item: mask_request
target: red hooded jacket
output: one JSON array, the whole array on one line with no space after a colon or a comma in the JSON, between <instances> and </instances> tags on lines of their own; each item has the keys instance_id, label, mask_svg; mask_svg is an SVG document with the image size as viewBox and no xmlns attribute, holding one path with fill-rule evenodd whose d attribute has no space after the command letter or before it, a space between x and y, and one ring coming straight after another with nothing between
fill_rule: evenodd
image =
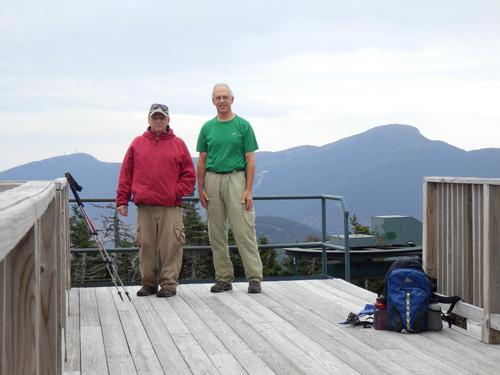
<instances>
[{"instance_id":1,"label":"red hooded jacket","mask_svg":"<svg viewBox=\"0 0 500 375\"><path fill-rule=\"evenodd\" d=\"M193 192L196 178L192 159L183 140L174 135L173 130L169 128L168 132L157 136L148 129L142 135L135 138L129 147L124 158L121 168L117 190L116 206L127 205L131 197L136 205L141 204L167 206L182 206L182 196L188 196Z\"/></svg>"}]
</instances>

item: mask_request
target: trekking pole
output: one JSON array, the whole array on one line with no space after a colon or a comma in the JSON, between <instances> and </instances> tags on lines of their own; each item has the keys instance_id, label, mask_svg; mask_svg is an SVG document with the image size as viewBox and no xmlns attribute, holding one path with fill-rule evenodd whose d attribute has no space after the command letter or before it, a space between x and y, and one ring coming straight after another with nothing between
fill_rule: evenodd
<instances>
[{"instance_id":1,"label":"trekking pole","mask_svg":"<svg viewBox=\"0 0 500 375\"><path fill-rule=\"evenodd\" d=\"M81 213L85 220L90 232L93 236L100 254L105 263L114 285L120 298L123 301L122 293L120 287L131 302L129 294L124 285L118 273L117 268L116 260L109 255L94 226L84 207L83 203L80 198L78 192L84 189L76 181L69 172L65 172L65 176L77 203Z\"/></svg>"}]
</instances>

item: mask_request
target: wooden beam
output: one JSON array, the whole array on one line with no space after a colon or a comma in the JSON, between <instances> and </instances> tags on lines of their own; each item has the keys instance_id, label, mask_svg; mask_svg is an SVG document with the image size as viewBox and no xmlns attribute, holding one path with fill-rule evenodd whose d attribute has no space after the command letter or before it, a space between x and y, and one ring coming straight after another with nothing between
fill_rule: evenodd
<instances>
[{"instance_id":1,"label":"wooden beam","mask_svg":"<svg viewBox=\"0 0 500 375\"><path fill-rule=\"evenodd\" d=\"M79 307L80 305L79 289L73 289L69 292L68 303L71 307L71 311L67 318L67 324L66 328L67 332L67 337L64 344L65 350L64 373L76 372L80 373L81 363L80 342L81 344L80 319Z\"/></svg>"},{"instance_id":2,"label":"wooden beam","mask_svg":"<svg viewBox=\"0 0 500 375\"><path fill-rule=\"evenodd\" d=\"M66 345L65 340L66 336L67 308L67 299L69 299L67 292L70 286L68 280L69 242L67 241L69 232L69 219L67 213L68 207L67 192L68 188L67 179L57 179L55 183L56 189L55 203L56 205L55 230L56 266L56 300L57 344L57 348L56 352L57 356L57 373L59 374L63 372L64 363L66 358Z\"/></svg>"},{"instance_id":3,"label":"wooden beam","mask_svg":"<svg viewBox=\"0 0 500 375\"><path fill-rule=\"evenodd\" d=\"M52 200L55 194L54 183L47 181L35 181L28 182L12 189L5 191L0 194L0 261L7 256L7 255L26 234L45 211L48 205Z\"/></svg>"},{"instance_id":4,"label":"wooden beam","mask_svg":"<svg viewBox=\"0 0 500 375\"><path fill-rule=\"evenodd\" d=\"M6 260L0 262L0 374L7 374L6 361L6 357L5 334L6 308L5 291L6 287L5 276L5 266Z\"/></svg>"},{"instance_id":5,"label":"wooden beam","mask_svg":"<svg viewBox=\"0 0 500 375\"><path fill-rule=\"evenodd\" d=\"M58 337L61 333L57 328L57 312L58 308L57 293L57 258L56 237L56 202L53 200L40 220L39 260L40 268L40 324L39 331L40 335L39 339L40 347L40 365L41 373L46 374L57 374L57 359Z\"/></svg>"},{"instance_id":6,"label":"wooden beam","mask_svg":"<svg viewBox=\"0 0 500 375\"><path fill-rule=\"evenodd\" d=\"M431 176L433 177L425 177L424 182L448 183L471 184L483 184L496 185L500 185L500 178L486 178L464 177L443 177L435 176L437 177Z\"/></svg>"},{"instance_id":7,"label":"wooden beam","mask_svg":"<svg viewBox=\"0 0 500 375\"><path fill-rule=\"evenodd\" d=\"M472 299L467 301L477 306L482 307L483 305L483 296L482 292L483 278L482 272L483 268L483 250L484 216L483 212L484 202L483 204L484 196L483 185L472 185L472 206L471 210L472 232Z\"/></svg>"},{"instance_id":8,"label":"wooden beam","mask_svg":"<svg viewBox=\"0 0 500 375\"><path fill-rule=\"evenodd\" d=\"M100 324L96 298L94 289L80 289L80 336L81 342L80 346L81 350L81 372L91 374L108 374L108 369L104 345L102 334L102 330Z\"/></svg>"},{"instance_id":9,"label":"wooden beam","mask_svg":"<svg viewBox=\"0 0 500 375\"><path fill-rule=\"evenodd\" d=\"M446 243L445 239L446 209L445 201L446 195L446 185L442 184L437 184L437 199L436 219L435 217L436 225L437 249L436 256L437 274L436 274L438 285L438 291L445 293L446 287L446 262L443 261L446 254Z\"/></svg>"},{"instance_id":10,"label":"wooden beam","mask_svg":"<svg viewBox=\"0 0 500 375\"><path fill-rule=\"evenodd\" d=\"M500 186L485 185L484 204L484 253L483 274L484 280L483 284L484 310L484 321L481 338L485 343L500 343L500 331L496 330L492 327L491 314L496 314L500 313L500 297L499 293L500 287L500 272L497 271L500 269Z\"/></svg>"},{"instance_id":11,"label":"wooden beam","mask_svg":"<svg viewBox=\"0 0 500 375\"><path fill-rule=\"evenodd\" d=\"M35 237L36 233L34 225L9 254L5 260L4 274L5 278L5 319L6 323L4 328L6 357L3 366L6 370L4 374L36 374L38 367L36 361L37 356L36 329L36 298L35 261L34 253L36 241Z\"/></svg>"},{"instance_id":12,"label":"wooden beam","mask_svg":"<svg viewBox=\"0 0 500 375\"><path fill-rule=\"evenodd\" d=\"M62 373L61 337L62 335L61 322L66 315L66 311L60 311L60 301L65 301L65 297L58 298L57 286L63 278L65 289L67 284L67 264L68 240L67 193L56 198L56 187L66 189L67 182L63 179L55 181L37 181L17 183L0 183L0 261L0 373L5 374L29 373L58 374ZM64 253L64 277L58 278L58 270L60 262L59 253ZM65 214L62 220L60 214L61 208ZM59 238L63 239L62 247Z\"/></svg>"},{"instance_id":13,"label":"wooden beam","mask_svg":"<svg viewBox=\"0 0 500 375\"><path fill-rule=\"evenodd\" d=\"M471 320L477 323L482 324L484 321L484 312L482 308L475 306L471 304L460 301L454 306L453 313L460 316ZM443 311L446 311L450 304L441 304Z\"/></svg>"},{"instance_id":14,"label":"wooden beam","mask_svg":"<svg viewBox=\"0 0 500 375\"><path fill-rule=\"evenodd\" d=\"M491 328L495 329L496 331L500 331L500 314L490 314L490 324Z\"/></svg>"},{"instance_id":15,"label":"wooden beam","mask_svg":"<svg viewBox=\"0 0 500 375\"><path fill-rule=\"evenodd\" d=\"M446 227L444 228L445 234L444 232L446 244L445 248L446 250L445 258L446 272L446 287L445 294L450 295L454 295L453 288L453 251L456 251L453 247L453 208L452 204L453 192L451 184L446 184Z\"/></svg>"},{"instance_id":16,"label":"wooden beam","mask_svg":"<svg viewBox=\"0 0 500 375\"><path fill-rule=\"evenodd\" d=\"M423 208L424 216L423 239L423 266L428 275L434 278L437 278L436 260L437 250L437 240L436 229L437 227L436 216L437 192L436 183L424 182L424 189Z\"/></svg>"}]
</instances>

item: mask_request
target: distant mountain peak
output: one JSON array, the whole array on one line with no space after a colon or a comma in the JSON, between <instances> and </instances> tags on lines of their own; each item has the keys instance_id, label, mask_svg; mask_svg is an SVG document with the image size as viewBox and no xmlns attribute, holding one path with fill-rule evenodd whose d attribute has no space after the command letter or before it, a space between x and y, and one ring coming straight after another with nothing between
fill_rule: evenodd
<instances>
[{"instance_id":1,"label":"distant mountain peak","mask_svg":"<svg viewBox=\"0 0 500 375\"><path fill-rule=\"evenodd\" d=\"M325 145L327 149L338 147L349 147L356 145L358 150L360 146L363 148L376 147L389 147L393 148L397 146L407 146L410 144L419 144L425 142L431 142L430 140L424 137L416 127L402 124L388 124L375 127L361 133L341 139L336 142Z\"/></svg>"},{"instance_id":2,"label":"distant mountain peak","mask_svg":"<svg viewBox=\"0 0 500 375\"><path fill-rule=\"evenodd\" d=\"M398 134L398 135L403 134L421 135L420 131L416 127L409 125L404 124L400 124L394 123L396 124L389 124L377 126L370 129L364 133L381 133L379 132Z\"/></svg>"},{"instance_id":3,"label":"distant mountain peak","mask_svg":"<svg viewBox=\"0 0 500 375\"><path fill-rule=\"evenodd\" d=\"M109 163L100 161L90 154L82 153L65 154L37 161L32 162L0 172L0 179L13 180L22 180L31 179L35 180L42 179L42 180L59 178L64 176L64 172L69 171L78 179L80 179L79 175L88 176L89 180L96 177L100 174L96 171L105 170L114 170L119 168L120 163ZM104 177L109 172L102 172ZM83 180L87 178L80 178Z\"/></svg>"},{"instance_id":4,"label":"distant mountain peak","mask_svg":"<svg viewBox=\"0 0 500 375\"><path fill-rule=\"evenodd\" d=\"M400 124L389 124L375 127L363 133L371 137L375 137L382 140L384 139L389 140L398 140L402 142L413 141L411 142L420 141L431 141L423 136L417 128L413 126Z\"/></svg>"},{"instance_id":5,"label":"distant mountain peak","mask_svg":"<svg viewBox=\"0 0 500 375\"><path fill-rule=\"evenodd\" d=\"M75 160L80 160L93 161L100 162L97 158L92 155L85 153L70 153L72 154L67 154L50 158L41 161L54 160L62 159Z\"/></svg>"},{"instance_id":6,"label":"distant mountain peak","mask_svg":"<svg viewBox=\"0 0 500 375\"><path fill-rule=\"evenodd\" d=\"M66 154L35 161L17 167L11 168L13 169L17 168L24 167L34 166L41 163L43 164L63 162L74 161L101 162L93 156L89 154L83 153L73 153L71 154Z\"/></svg>"}]
</instances>

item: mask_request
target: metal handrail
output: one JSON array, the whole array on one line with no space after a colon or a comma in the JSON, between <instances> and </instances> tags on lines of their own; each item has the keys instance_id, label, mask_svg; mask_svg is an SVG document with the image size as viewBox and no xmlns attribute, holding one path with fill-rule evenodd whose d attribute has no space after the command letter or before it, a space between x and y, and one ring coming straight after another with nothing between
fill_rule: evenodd
<instances>
[{"instance_id":1,"label":"metal handrail","mask_svg":"<svg viewBox=\"0 0 500 375\"><path fill-rule=\"evenodd\" d=\"M322 251L322 275L328 278L327 263L327 249L331 249L333 245L327 243L326 224L326 200L332 200L340 202L343 213L344 229L344 247L334 245L339 250L344 250L345 280L351 282L350 269L350 261L349 230L348 225L349 213L346 202L342 196L330 195L265 195L263 196L254 196L252 200L321 200L321 242L294 243L278 244L258 244L259 249L266 249L290 247L309 248L314 248L321 247ZM109 198L82 198L81 201L92 203L102 202L115 203L115 199ZM184 246L184 250L209 250L211 246ZM183 202L199 202L199 197L182 197ZM121 252L130 252L137 251L138 248L119 248ZM91 252L92 248L87 249L72 249L71 252ZM230 250L238 249L236 245L229 245ZM117 252L117 249L107 249L111 252ZM76 202L73 198L68 202Z\"/></svg>"}]
</instances>

